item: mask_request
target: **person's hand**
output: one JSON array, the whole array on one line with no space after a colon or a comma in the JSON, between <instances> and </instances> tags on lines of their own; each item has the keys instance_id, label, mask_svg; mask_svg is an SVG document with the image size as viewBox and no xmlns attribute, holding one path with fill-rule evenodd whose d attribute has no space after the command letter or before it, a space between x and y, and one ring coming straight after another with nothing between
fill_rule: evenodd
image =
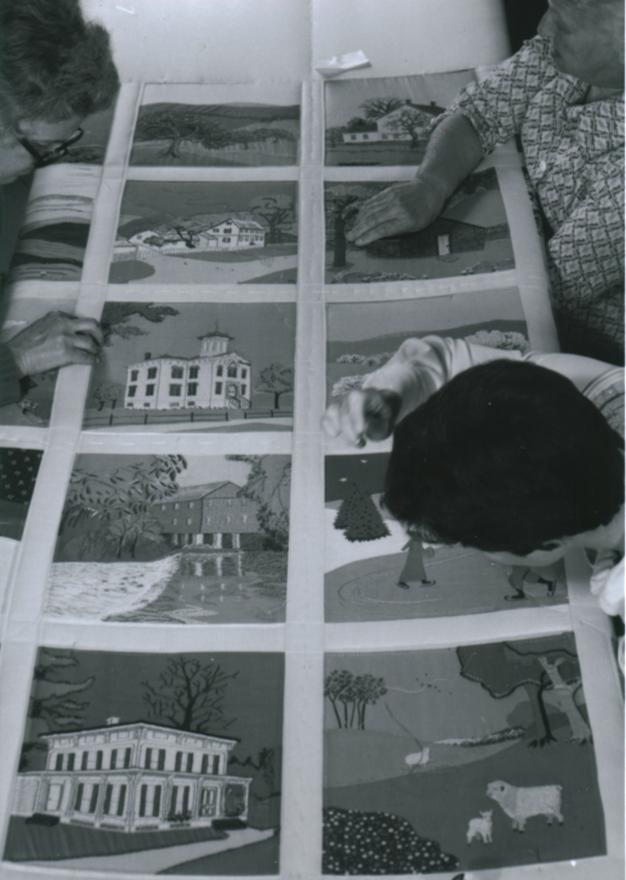
<instances>
[{"instance_id":1,"label":"person's hand","mask_svg":"<svg viewBox=\"0 0 626 880\"><path fill-rule=\"evenodd\" d=\"M348 444L363 447L367 440L383 440L392 433L401 407L401 396L394 391L383 389L370 388L361 390L352 390L341 398L332 402L327 409L323 419L323 427L328 436L341 437Z\"/></svg>"},{"instance_id":2,"label":"person's hand","mask_svg":"<svg viewBox=\"0 0 626 880\"><path fill-rule=\"evenodd\" d=\"M391 186L366 201L360 209L353 227L346 235L348 240L358 246L364 246L380 238L420 230L432 223L440 214L449 194L443 181L433 176L418 176L414 181Z\"/></svg>"},{"instance_id":3,"label":"person's hand","mask_svg":"<svg viewBox=\"0 0 626 880\"><path fill-rule=\"evenodd\" d=\"M103 335L98 323L94 319L74 317L61 312L50 312L35 321L10 339L7 344L15 360L20 376L31 376L70 364L93 364L98 358L103 342Z\"/></svg>"}]
</instances>

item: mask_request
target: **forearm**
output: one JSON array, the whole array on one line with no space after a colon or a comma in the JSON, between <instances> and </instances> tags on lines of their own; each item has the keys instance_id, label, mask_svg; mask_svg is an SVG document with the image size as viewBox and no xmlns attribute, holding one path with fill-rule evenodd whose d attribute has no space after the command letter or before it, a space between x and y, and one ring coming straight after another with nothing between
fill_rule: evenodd
<instances>
[{"instance_id":1,"label":"forearm","mask_svg":"<svg viewBox=\"0 0 626 880\"><path fill-rule=\"evenodd\" d=\"M433 336L407 339L384 366L367 376L363 384L363 389L377 389L395 392L402 399L398 419L403 418L456 375L474 366L492 361L505 359L530 362L558 372L568 378L582 391L592 381L611 367L600 361L574 355L553 353L549 354L533 352L525 354L515 350L505 350L469 343L463 340Z\"/></svg>"},{"instance_id":2,"label":"forearm","mask_svg":"<svg viewBox=\"0 0 626 880\"><path fill-rule=\"evenodd\" d=\"M477 167L484 157L484 152L479 138L471 122L459 111L445 118L434 129L429 139L424 157L416 175L417 179L428 179L441 189L443 198L447 200L472 171Z\"/></svg>"},{"instance_id":3,"label":"forearm","mask_svg":"<svg viewBox=\"0 0 626 880\"><path fill-rule=\"evenodd\" d=\"M9 347L4 344L0 344L0 406L4 406L18 402L21 397L20 377L15 360Z\"/></svg>"}]
</instances>

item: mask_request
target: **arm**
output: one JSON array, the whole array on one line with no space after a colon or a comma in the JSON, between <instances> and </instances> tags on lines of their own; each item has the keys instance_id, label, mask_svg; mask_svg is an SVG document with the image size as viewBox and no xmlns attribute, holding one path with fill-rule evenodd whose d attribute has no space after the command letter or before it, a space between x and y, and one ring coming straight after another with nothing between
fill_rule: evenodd
<instances>
[{"instance_id":1,"label":"arm","mask_svg":"<svg viewBox=\"0 0 626 880\"><path fill-rule=\"evenodd\" d=\"M471 344L465 341L435 336L427 336L421 339L407 339L385 365L367 376L361 390L350 392L341 399L331 402L324 417L324 429L331 436L341 436L348 444L364 446L365 438L378 440L388 436L399 421L425 401L455 375L479 364L502 359L526 361L557 371L571 380L581 392L591 381L612 367L602 362L574 355L531 353L524 355L517 351L504 350Z\"/></svg>"},{"instance_id":2,"label":"arm","mask_svg":"<svg viewBox=\"0 0 626 880\"><path fill-rule=\"evenodd\" d=\"M12 356L19 378L30 376L70 364L92 364L98 359L103 341L103 335L99 325L95 320L87 318L78 318L59 312L49 312L9 339L6 346Z\"/></svg>"},{"instance_id":3,"label":"arm","mask_svg":"<svg viewBox=\"0 0 626 880\"><path fill-rule=\"evenodd\" d=\"M453 113L445 118L434 130L428 143L424 158L413 181L392 186L367 201L360 210L355 223L347 238L358 246L363 246L382 237L425 228L439 216L447 200L461 183L483 158L483 151L479 138L471 124L462 113Z\"/></svg>"},{"instance_id":4,"label":"arm","mask_svg":"<svg viewBox=\"0 0 626 880\"><path fill-rule=\"evenodd\" d=\"M481 83L473 83L463 91L449 109L436 120L424 158L413 182L394 185L364 203L347 238L358 246L363 246L381 237L423 229L439 216L447 200L466 177L498 143L504 143L519 131L532 99L548 79L558 73L551 60L551 46L548 40L538 36L524 45L518 53L497 67Z\"/></svg>"},{"instance_id":5,"label":"arm","mask_svg":"<svg viewBox=\"0 0 626 880\"><path fill-rule=\"evenodd\" d=\"M0 344L0 407L16 403L19 401L22 395L20 384L20 377L15 360L8 345L4 344Z\"/></svg>"}]
</instances>

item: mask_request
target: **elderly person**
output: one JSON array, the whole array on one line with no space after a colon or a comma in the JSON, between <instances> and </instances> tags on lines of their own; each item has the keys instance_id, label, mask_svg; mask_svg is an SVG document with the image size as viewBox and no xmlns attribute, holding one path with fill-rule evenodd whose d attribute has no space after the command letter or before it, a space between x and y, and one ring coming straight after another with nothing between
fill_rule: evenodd
<instances>
[{"instance_id":1,"label":"elderly person","mask_svg":"<svg viewBox=\"0 0 626 880\"><path fill-rule=\"evenodd\" d=\"M519 134L532 187L542 211L546 233L553 308L563 350L623 363L624 165L624 116L623 93L624 61L624 0L551 0L538 35L479 84L469 85L434 127L424 159L413 182L393 186L366 202L347 238L361 247L379 238L424 228L438 216L448 198L463 180L495 146Z\"/></svg>"},{"instance_id":2,"label":"elderly person","mask_svg":"<svg viewBox=\"0 0 626 880\"><path fill-rule=\"evenodd\" d=\"M63 158L82 134L80 124L84 117L111 106L120 85L111 53L108 33L102 26L84 21L78 0L3 0L0 9L0 186L37 168ZM102 342L102 334L97 322L50 312L0 347L0 405L15 402L20 398L20 380L27 376L73 363L91 364L98 355Z\"/></svg>"}]
</instances>

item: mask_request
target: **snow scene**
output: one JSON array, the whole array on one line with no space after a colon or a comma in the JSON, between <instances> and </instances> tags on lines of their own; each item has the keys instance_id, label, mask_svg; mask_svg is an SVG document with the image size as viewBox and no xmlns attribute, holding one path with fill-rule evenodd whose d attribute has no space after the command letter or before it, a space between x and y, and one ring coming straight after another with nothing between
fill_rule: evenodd
<instances>
[{"instance_id":1,"label":"snow scene","mask_svg":"<svg viewBox=\"0 0 626 880\"><path fill-rule=\"evenodd\" d=\"M110 653L41 647L38 656L3 858L45 871L48 867L81 876L92 871L135 874L218 875L278 874L279 868L279 830L281 799L282 720L284 657L275 653Z\"/></svg>"},{"instance_id":2,"label":"snow scene","mask_svg":"<svg viewBox=\"0 0 626 880\"><path fill-rule=\"evenodd\" d=\"M435 334L503 350L515 350L524 352L529 349L527 328L518 290L514 287L493 290L472 291L437 297L427 297L414 300L399 300L362 303L340 303L327 305L327 398L345 393L360 386L365 375L382 366L395 352L406 338Z\"/></svg>"},{"instance_id":3,"label":"snow scene","mask_svg":"<svg viewBox=\"0 0 626 880\"><path fill-rule=\"evenodd\" d=\"M284 620L287 559L290 459L286 456L196 456L78 455L70 483L51 570L45 612L49 617L93 621L188 623L277 622Z\"/></svg>"},{"instance_id":4,"label":"snow scene","mask_svg":"<svg viewBox=\"0 0 626 880\"><path fill-rule=\"evenodd\" d=\"M575 642L571 632L549 637L428 651L327 655L325 676L324 827L323 871L335 874L394 874L487 869L589 857L606 852L592 733L588 721Z\"/></svg>"},{"instance_id":5,"label":"snow scene","mask_svg":"<svg viewBox=\"0 0 626 880\"><path fill-rule=\"evenodd\" d=\"M504 567L491 562L479 551L459 546L429 545L410 539L402 527L379 505L388 455L380 453L372 455L339 455L326 457L325 552L325 618L327 623L448 616L562 604L568 600L562 564L531 570L516 566Z\"/></svg>"},{"instance_id":6,"label":"snow scene","mask_svg":"<svg viewBox=\"0 0 626 880\"><path fill-rule=\"evenodd\" d=\"M176 182L164 181L128 181L125 187L109 279L113 283L141 282L238 284L243 283L281 284L295 283L297 266L297 184L290 182Z\"/></svg>"},{"instance_id":7,"label":"snow scene","mask_svg":"<svg viewBox=\"0 0 626 880\"><path fill-rule=\"evenodd\" d=\"M495 169L489 168L469 176L446 204L442 213L434 222L421 231L381 239L363 247L357 247L346 238L363 203L393 183L374 182L325 183L326 254L326 283L333 284L403 281L489 273L514 268L514 257L508 223Z\"/></svg>"},{"instance_id":8,"label":"snow scene","mask_svg":"<svg viewBox=\"0 0 626 880\"><path fill-rule=\"evenodd\" d=\"M451 102L462 87L474 80L473 71L466 70L446 73L409 76L338 80L327 83L325 89L326 139L325 164L333 166L388 165L414 165L421 161L433 123Z\"/></svg>"},{"instance_id":9,"label":"snow scene","mask_svg":"<svg viewBox=\"0 0 626 880\"><path fill-rule=\"evenodd\" d=\"M290 303L183 303L111 302L105 305L101 321L106 335L103 359L93 368L83 426L88 429L138 431L282 431L291 429L293 420L295 305Z\"/></svg>"}]
</instances>

